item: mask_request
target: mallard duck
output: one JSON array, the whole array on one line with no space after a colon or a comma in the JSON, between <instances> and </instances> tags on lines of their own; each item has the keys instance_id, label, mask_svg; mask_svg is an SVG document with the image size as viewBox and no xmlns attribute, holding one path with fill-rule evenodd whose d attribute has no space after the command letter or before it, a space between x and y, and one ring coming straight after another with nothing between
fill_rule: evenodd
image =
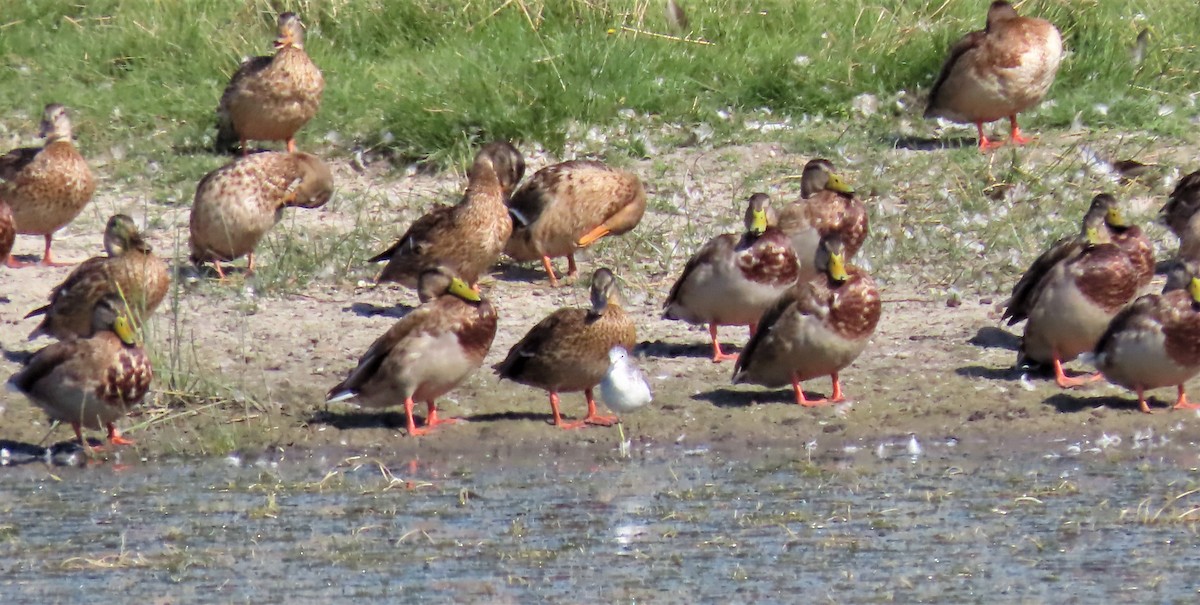
<instances>
[{"instance_id":1,"label":"mallard duck","mask_svg":"<svg viewBox=\"0 0 1200 605\"><path fill-rule=\"evenodd\" d=\"M514 227L505 249L507 255L518 261L541 260L553 287L559 285L550 259L564 256L568 258L568 278L574 278L577 273L574 252L608 235L622 235L637 226L645 212L646 198L641 181L631 173L614 169L598 161L576 160L549 166L538 171L513 194L509 201Z\"/></svg>"},{"instance_id":2,"label":"mallard duck","mask_svg":"<svg viewBox=\"0 0 1200 605\"><path fill-rule=\"evenodd\" d=\"M806 163L801 178L801 199L788 205L779 213L778 226L782 231L790 236L792 245L801 263L800 281L808 281L820 273L814 265L819 243L822 238L835 233L839 235L844 247L847 261L853 258L864 242L869 232L868 215L862 201L855 196L854 191L834 170L832 163L825 159L817 158Z\"/></svg>"},{"instance_id":3,"label":"mallard duck","mask_svg":"<svg viewBox=\"0 0 1200 605\"><path fill-rule=\"evenodd\" d=\"M1200 215L1196 210L1200 210L1200 170L1182 177L1159 213L1159 220L1173 232L1180 240L1178 254L1181 259L1200 260Z\"/></svg>"},{"instance_id":4,"label":"mallard duck","mask_svg":"<svg viewBox=\"0 0 1200 605\"><path fill-rule=\"evenodd\" d=\"M96 182L89 167L72 142L72 126L66 108L59 104L45 105L40 131L46 142L42 148L21 148L13 150L0 158L0 198L8 203L18 233L28 235L43 235L45 242L42 264L50 266L64 264L54 262L51 255L52 234L72 221L91 199L96 187ZM24 263L17 262L10 253L7 259L8 267L21 267Z\"/></svg>"},{"instance_id":5,"label":"mallard duck","mask_svg":"<svg viewBox=\"0 0 1200 605\"><path fill-rule=\"evenodd\" d=\"M593 390L601 381L610 367L609 352L612 347L619 345L630 351L636 343L636 328L621 306L616 277L608 269L600 268L591 276L591 309L560 308L534 326L508 353L505 359L494 367L499 377L548 391L554 424L565 429L579 428L588 424L610 426L616 422L616 418L600 416L597 412ZM581 422L563 422L559 407L559 392L584 391L587 402L587 415Z\"/></svg>"},{"instance_id":6,"label":"mallard duck","mask_svg":"<svg viewBox=\"0 0 1200 605\"><path fill-rule=\"evenodd\" d=\"M51 291L49 304L29 312L25 318L44 315L43 321L30 335L30 340L43 334L64 340L91 336L94 323L92 319L93 309L99 300L108 295L114 295L127 303L133 319L140 324L154 312L161 303L169 289L170 277L166 263L154 254L150 245L144 240L132 218L122 213L109 218L104 235L104 245L108 256L90 258L82 263L60 284Z\"/></svg>"},{"instance_id":7,"label":"mallard duck","mask_svg":"<svg viewBox=\"0 0 1200 605\"><path fill-rule=\"evenodd\" d=\"M708 323L712 343L714 363L734 358L738 355L723 353L716 334L719 325L747 325L752 335L759 319L778 297L795 283L800 272L800 264L787 236L777 228L769 227L769 196L756 192L750 197L744 219L745 234L725 234L712 239L690 258L664 304L663 318L697 324Z\"/></svg>"},{"instance_id":8,"label":"mallard duck","mask_svg":"<svg viewBox=\"0 0 1200 605\"><path fill-rule=\"evenodd\" d=\"M248 272L254 272L254 250L267 231L279 222L285 207L318 208L328 202L333 192L333 178L330 169L321 159L306 153L265 152L238 159L209 173L198 184L190 217L190 231L191 261L197 264L212 261L220 278L225 278L220 263L248 255Z\"/></svg>"},{"instance_id":9,"label":"mallard duck","mask_svg":"<svg viewBox=\"0 0 1200 605\"><path fill-rule=\"evenodd\" d=\"M798 283L779 298L764 315L756 332L737 361L732 379L734 384L752 383L770 387L792 385L797 403L806 406L816 406L845 400L838 374L856 359L865 348L878 323L881 313L881 300L873 279L863 270L845 263L845 246L837 233L821 239L816 259L820 274L810 280ZM808 400L804 394L800 382L824 375L831 375L833 392L828 399Z\"/></svg>"},{"instance_id":10,"label":"mallard duck","mask_svg":"<svg viewBox=\"0 0 1200 605\"><path fill-rule=\"evenodd\" d=\"M980 151L985 151L1005 144L988 140L983 131L983 124L1007 117L1011 125L1011 141L1015 144L1024 144L1030 141L1022 135L1017 122L1017 114L1035 105L1045 96L1053 82L1062 56L1062 42L1057 28L1047 20L1020 16L1008 1L995 1L989 8L985 30L969 32L953 45L932 89L924 116L928 118L940 117L959 123L973 123L977 127Z\"/></svg>"},{"instance_id":11,"label":"mallard duck","mask_svg":"<svg viewBox=\"0 0 1200 605\"><path fill-rule=\"evenodd\" d=\"M1141 412L1151 413L1145 397L1145 390L1176 385L1178 396L1174 409L1200 409L1200 405L1186 400L1185 382L1200 372L1200 276L1195 265L1177 261L1168 272L1168 279L1161 295L1145 295L1116 315L1096 345L1095 354L1097 368L1110 382L1132 390L1137 394Z\"/></svg>"},{"instance_id":12,"label":"mallard duck","mask_svg":"<svg viewBox=\"0 0 1200 605\"><path fill-rule=\"evenodd\" d=\"M518 150L507 142L492 142L479 151L468 174L468 188L458 205L435 209L416 220L394 245L367 262L389 261L377 279L381 282L397 282L410 288L415 287L417 278L424 270L443 265L472 285L496 262L513 229L505 200L524 172L524 159Z\"/></svg>"},{"instance_id":13,"label":"mallard duck","mask_svg":"<svg viewBox=\"0 0 1200 605\"><path fill-rule=\"evenodd\" d=\"M0 199L0 261L7 265L11 251L15 242L16 228L15 222L10 208L7 203Z\"/></svg>"},{"instance_id":14,"label":"mallard duck","mask_svg":"<svg viewBox=\"0 0 1200 605\"><path fill-rule=\"evenodd\" d=\"M136 341L132 324L125 312L126 307L119 297L110 294L98 299L92 312L93 333L90 337L59 342L43 348L32 357L26 366L11 377L8 382L46 412L53 420L70 423L80 443L85 444L80 428L98 429L107 428L109 442L114 445L128 445L134 443L121 435L115 424L131 408L141 403L148 391L153 377L153 370L150 359Z\"/></svg>"},{"instance_id":15,"label":"mallard duck","mask_svg":"<svg viewBox=\"0 0 1200 605\"><path fill-rule=\"evenodd\" d=\"M425 435L437 425L458 422L458 419L442 419L437 416L436 399L454 389L481 365L489 350L497 329L497 314L494 307L448 269L439 267L422 272L419 278L419 293L423 304L405 316L374 342L347 378L328 392L327 402L336 402L354 398L363 406L385 408L404 402L408 435ZM417 401L424 401L428 407L424 427L417 428L412 410Z\"/></svg>"},{"instance_id":16,"label":"mallard duck","mask_svg":"<svg viewBox=\"0 0 1200 605\"><path fill-rule=\"evenodd\" d=\"M1007 319L1010 326L1027 319L1021 344L1018 364L1028 361L1053 365L1056 383L1063 388L1075 387L1102 378L1098 374L1084 379L1067 377L1061 364L1093 349L1111 320L1138 293L1137 269L1126 252L1113 242L1104 221L1111 207L1099 195L1084 217L1081 233L1077 238L1061 240L1036 259L1014 287L1002 319Z\"/></svg>"},{"instance_id":17,"label":"mallard duck","mask_svg":"<svg viewBox=\"0 0 1200 605\"><path fill-rule=\"evenodd\" d=\"M288 152L295 152L295 133L316 115L320 104L325 83L322 74L304 51L304 28L298 16L286 11L277 20L278 35L274 43L276 55L255 57L245 60L232 77L221 98L218 109L218 132L214 147L220 152L228 150L234 142L240 142L243 156L249 153L248 140L272 141L286 140Z\"/></svg>"}]
</instances>

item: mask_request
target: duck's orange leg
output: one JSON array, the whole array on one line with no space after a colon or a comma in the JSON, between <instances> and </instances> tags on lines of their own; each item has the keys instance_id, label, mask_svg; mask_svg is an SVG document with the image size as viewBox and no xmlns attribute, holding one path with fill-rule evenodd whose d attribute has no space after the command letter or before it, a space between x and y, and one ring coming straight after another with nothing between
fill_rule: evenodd
<instances>
[{"instance_id":1,"label":"duck's orange leg","mask_svg":"<svg viewBox=\"0 0 1200 605\"><path fill-rule=\"evenodd\" d=\"M255 272L254 253L250 252L248 255L248 262L247 273L252 274Z\"/></svg>"},{"instance_id":2,"label":"duck's orange leg","mask_svg":"<svg viewBox=\"0 0 1200 605\"><path fill-rule=\"evenodd\" d=\"M430 399L427 403L427 415L425 421L424 428L429 429L442 424L456 424L466 422L463 418L439 418L435 401Z\"/></svg>"},{"instance_id":3,"label":"duck's orange leg","mask_svg":"<svg viewBox=\"0 0 1200 605\"><path fill-rule=\"evenodd\" d=\"M224 281L225 277L226 277L223 271L219 260L213 259L212 262L218 276L219 280Z\"/></svg>"},{"instance_id":4,"label":"duck's orange leg","mask_svg":"<svg viewBox=\"0 0 1200 605\"><path fill-rule=\"evenodd\" d=\"M1092 382L1103 379L1103 375L1099 372L1094 373L1082 378L1068 377L1063 370L1061 360L1056 353L1053 360L1053 365L1055 373L1055 381L1058 386L1063 389L1080 387Z\"/></svg>"},{"instance_id":5,"label":"duck's orange leg","mask_svg":"<svg viewBox=\"0 0 1200 605\"><path fill-rule=\"evenodd\" d=\"M6 260L6 266L10 268L22 268L30 266L30 263L25 263L17 260L11 252L10 252Z\"/></svg>"},{"instance_id":6,"label":"duck's orange leg","mask_svg":"<svg viewBox=\"0 0 1200 605\"><path fill-rule=\"evenodd\" d=\"M559 404L559 398L557 392L551 391L549 394L553 417L553 424L563 429L576 429L584 427L585 423L581 421L568 423L563 421L560 411Z\"/></svg>"},{"instance_id":7,"label":"duck's orange leg","mask_svg":"<svg viewBox=\"0 0 1200 605\"><path fill-rule=\"evenodd\" d=\"M797 404L807 407L815 407L832 404L842 400L842 396L839 383L836 374L833 375L834 383L834 394L833 399L818 399L810 400L805 397L799 379L793 374L792 382Z\"/></svg>"},{"instance_id":8,"label":"duck's orange leg","mask_svg":"<svg viewBox=\"0 0 1200 605\"><path fill-rule=\"evenodd\" d=\"M72 263L67 262L55 262L52 258L51 250L52 240L52 235L47 233L44 237L45 241L45 245L43 257L41 264L44 266L67 266Z\"/></svg>"},{"instance_id":9,"label":"duck's orange leg","mask_svg":"<svg viewBox=\"0 0 1200 605\"><path fill-rule=\"evenodd\" d=\"M576 261L572 252L567 254L568 262L568 270L566 276L569 279L575 279L578 275L578 268L576 264Z\"/></svg>"},{"instance_id":10,"label":"duck's orange leg","mask_svg":"<svg viewBox=\"0 0 1200 605\"><path fill-rule=\"evenodd\" d=\"M411 396L405 398L404 404L406 419L406 429L409 436L419 436L427 434L431 430L427 427L419 428L416 425L413 414L414 410L414 402Z\"/></svg>"},{"instance_id":11,"label":"duck's orange leg","mask_svg":"<svg viewBox=\"0 0 1200 605\"><path fill-rule=\"evenodd\" d=\"M1022 145L1033 141L1033 139L1022 136L1017 120L1016 114L1009 116L1010 126L1011 124L1010 140L1013 144Z\"/></svg>"},{"instance_id":12,"label":"duck's orange leg","mask_svg":"<svg viewBox=\"0 0 1200 605\"><path fill-rule=\"evenodd\" d=\"M1171 409L1176 409L1193 410L1200 409L1200 404L1189 402L1186 395L1184 383L1183 384L1178 385L1178 396L1176 404Z\"/></svg>"},{"instance_id":13,"label":"duck's orange leg","mask_svg":"<svg viewBox=\"0 0 1200 605\"><path fill-rule=\"evenodd\" d=\"M618 422L617 416L602 416L598 414L597 407L594 396L593 389L589 388L584 391L588 406L587 413L583 421L583 423L600 426L612 426Z\"/></svg>"},{"instance_id":14,"label":"duck's orange leg","mask_svg":"<svg viewBox=\"0 0 1200 605\"><path fill-rule=\"evenodd\" d=\"M543 266L549 278L550 285L553 287L559 287L559 282L555 274L551 260L548 256L542 256L542 262Z\"/></svg>"},{"instance_id":15,"label":"duck's orange leg","mask_svg":"<svg viewBox=\"0 0 1200 605\"><path fill-rule=\"evenodd\" d=\"M242 156L245 157L249 155L249 148L247 139L240 139L241 153Z\"/></svg>"},{"instance_id":16,"label":"duck's orange leg","mask_svg":"<svg viewBox=\"0 0 1200 605\"><path fill-rule=\"evenodd\" d=\"M287 138L287 151L290 153L296 153L296 146L294 137Z\"/></svg>"},{"instance_id":17,"label":"duck's orange leg","mask_svg":"<svg viewBox=\"0 0 1200 605\"><path fill-rule=\"evenodd\" d=\"M1145 397L1144 390L1142 387L1135 387L1135 392L1138 398L1139 407L1140 411L1147 414L1151 414L1152 412Z\"/></svg>"},{"instance_id":18,"label":"duck's orange leg","mask_svg":"<svg viewBox=\"0 0 1200 605\"><path fill-rule=\"evenodd\" d=\"M984 133L982 122L976 122L979 144L979 150L982 152L986 152L995 149L1004 145L1004 141L990 141Z\"/></svg>"},{"instance_id":19,"label":"duck's orange leg","mask_svg":"<svg viewBox=\"0 0 1200 605\"><path fill-rule=\"evenodd\" d=\"M737 360L738 354L728 354L723 352L719 343L717 333L718 327L716 323L709 323L709 330L713 351L712 363L717 363L728 360Z\"/></svg>"},{"instance_id":20,"label":"duck's orange leg","mask_svg":"<svg viewBox=\"0 0 1200 605\"><path fill-rule=\"evenodd\" d=\"M135 445L134 441L124 437L116 427L114 423L107 423L108 437L108 441L113 445Z\"/></svg>"}]
</instances>

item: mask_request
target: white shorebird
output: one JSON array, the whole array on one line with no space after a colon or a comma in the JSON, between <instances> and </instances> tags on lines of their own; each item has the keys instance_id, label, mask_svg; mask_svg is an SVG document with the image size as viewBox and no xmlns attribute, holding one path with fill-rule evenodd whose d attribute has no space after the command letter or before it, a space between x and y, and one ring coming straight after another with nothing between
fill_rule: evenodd
<instances>
[{"instance_id":1,"label":"white shorebird","mask_svg":"<svg viewBox=\"0 0 1200 605\"><path fill-rule=\"evenodd\" d=\"M614 412L622 414L642 408L652 401L652 395L649 384L643 372L634 364L625 348L618 345L609 350L610 367L599 385L601 398L607 407ZM620 440L620 452L622 457L629 457L630 441L625 438L622 423L618 419L618 428Z\"/></svg>"}]
</instances>

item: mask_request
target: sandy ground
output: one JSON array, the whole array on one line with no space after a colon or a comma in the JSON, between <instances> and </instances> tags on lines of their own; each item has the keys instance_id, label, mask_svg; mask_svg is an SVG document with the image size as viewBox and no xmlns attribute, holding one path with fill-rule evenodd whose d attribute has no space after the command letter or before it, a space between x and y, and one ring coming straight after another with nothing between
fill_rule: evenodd
<instances>
[{"instance_id":1,"label":"sandy ground","mask_svg":"<svg viewBox=\"0 0 1200 605\"><path fill-rule=\"evenodd\" d=\"M866 352L842 376L849 404L809 410L793 404L791 391L730 385L732 363L712 364L705 329L660 319L660 305L689 251L733 222L726 207L695 208L686 223L652 210L642 225L676 247L669 272L640 261L613 267L624 281L628 308L638 325L638 359L656 391L654 407L625 417L625 430L636 448L650 445L739 450L767 445L823 448L874 447L881 443L903 443L911 432L924 441L953 439L978 444L985 454L1018 447L1045 448L1047 443L1092 443L1104 436L1167 435L1176 443L1200 442L1197 414L1166 411L1174 391L1159 391L1155 415L1138 414L1132 395L1105 384L1064 393L1043 377L1026 378L1013 368L1018 333L1001 329L996 305L1003 296L965 293L957 307L949 304L943 290L925 290L896 279L883 287L884 317ZM123 422L145 455L198 454L267 446L311 448L339 447L433 456L494 457L517 451L562 454L578 451L610 453L619 441L615 427L564 431L547 424L549 408L544 392L496 379L489 369L534 322L560 306L585 306L588 297L584 283L552 290L537 267L512 265L504 261L483 288L501 311L500 330L483 369L441 402L442 413L470 420L419 439L405 436L400 408L381 413L340 404L325 408L324 393L346 375L369 344L417 302L413 292L351 279L334 286L322 278L290 295L260 296L242 275L218 285L204 278L183 279L178 297L166 301L150 326L150 343L162 360L173 346L192 381L166 385L161 366L155 401ZM372 167L364 174L338 163L339 198L322 210L295 212L278 229L351 230L355 220L394 220L393 237L432 202L453 200L462 183L456 175L428 176ZM78 260L100 253L99 234L109 213L124 210L151 224L150 239L158 251L178 250L186 239L187 207L161 204L102 186L93 205L55 240L57 257ZM24 339L38 321L22 319L71 268L0 269L0 348L0 376L15 372L20 354L48 344ZM1 441L9 446L41 442L49 426L44 416L17 393L0 393ZM722 200L740 198L739 177L699 184L687 177L699 162L720 163L733 156L760 157L783 153L778 146L764 145L708 153L679 163L684 205L706 187L723 190ZM234 401L218 405L194 397L181 404L172 393L205 389ZM564 395L564 413L577 418L584 410L582 394ZM16 255L40 254L40 238L18 237ZM722 341L739 348L747 337L743 328L722 328ZM623 245L618 241L600 244L599 257L615 259ZM828 379L806 382L808 393L829 394ZM585 275L598 265L584 253L580 268ZM68 439L70 430L60 426L47 442ZM649 161L632 168L650 173ZM363 266L356 270L369 277L374 269Z\"/></svg>"}]
</instances>

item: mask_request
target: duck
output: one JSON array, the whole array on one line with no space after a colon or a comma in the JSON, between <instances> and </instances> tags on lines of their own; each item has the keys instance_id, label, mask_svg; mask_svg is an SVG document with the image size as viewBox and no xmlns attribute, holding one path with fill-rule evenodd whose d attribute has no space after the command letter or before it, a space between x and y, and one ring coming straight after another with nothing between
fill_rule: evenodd
<instances>
[{"instance_id":1,"label":"duck","mask_svg":"<svg viewBox=\"0 0 1200 605\"><path fill-rule=\"evenodd\" d=\"M286 207L319 208L331 199L334 189L333 177L328 165L315 155L299 152L264 152L237 159L207 174L198 184L190 216L190 260L197 265L212 261L219 278L225 278L220 262L248 256L247 272L254 273L254 251L265 234L281 220Z\"/></svg>"},{"instance_id":2,"label":"duck","mask_svg":"<svg viewBox=\"0 0 1200 605\"><path fill-rule=\"evenodd\" d=\"M214 146L218 152L226 152L238 141L243 155L249 155L248 140L286 141L288 152L296 152L295 133L315 116L319 108L325 84L321 70L313 63L304 49L304 25L295 13L285 12L278 16L274 55L253 57L245 60L234 74L223 93L217 110L218 120Z\"/></svg>"},{"instance_id":3,"label":"duck","mask_svg":"<svg viewBox=\"0 0 1200 605\"><path fill-rule=\"evenodd\" d=\"M985 30L967 33L952 46L930 93L924 118L942 118L959 123L972 123L977 127L980 151L987 151L1004 145L1004 141L990 141L984 133L983 124L1007 118L1011 127L1009 140L1018 146L1032 141L1022 135L1017 119L1017 114L1034 106L1044 98L1054 81L1063 53L1061 37L1057 28L1047 20L1020 16L1009 2L998 0L989 5Z\"/></svg>"},{"instance_id":4,"label":"duck","mask_svg":"<svg viewBox=\"0 0 1200 605\"><path fill-rule=\"evenodd\" d=\"M764 193L754 193L748 200L744 218L745 231L741 234L724 234L711 239L690 258L663 305L665 320L680 320L693 324L708 324L714 363L737 358L736 354L723 352L718 338L718 325L746 325L752 335L762 315L778 297L796 283L801 270L799 261L788 236L778 228L770 227L770 197Z\"/></svg>"},{"instance_id":5,"label":"duck","mask_svg":"<svg viewBox=\"0 0 1200 605\"><path fill-rule=\"evenodd\" d=\"M1153 279L1156 267L1156 259L1154 247L1140 227L1127 221L1115 197L1110 194L1103 193L1093 197L1092 204L1099 204L1105 207L1105 226L1113 243L1126 253L1134 267L1136 284L1139 291L1148 286Z\"/></svg>"},{"instance_id":6,"label":"duck","mask_svg":"<svg viewBox=\"0 0 1200 605\"><path fill-rule=\"evenodd\" d=\"M593 272L590 289L590 308L560 308L543 319L526 333L509 351L504 360L492 367L501 378L544 390L549 394L553 425L563 429L576 429L589 425L610 426L616 423L616 418L598 414L594 392L610 368L609 350L618 345L630 351L637 341L635 324L622 308L619 288L614 274L608 268L600 268ZM559 393L583 391L587 402L587 414L582 421L564 422L559 405Z\"/></svg>"},{"instance_id":7,"label":"duck","mask_svg":"<svg viewBox=\"0 0 1200 605\"><path fill-rule=\"evenodd\" d=\"M11 209L3 199L0 199L0 264L8 265L8 260L15 242L16 230L16 224Z\"/></svg>"},{"instance_id":8,"label":"duck","mask_svg":"<svg viewBox=\"0 0 1200 605\"><path fill-rule=\"evenodd\" d=\"M481 366L489 351L497 330L498 314L493 305L447 267L441 266L421 272L419 279L419 294L422 304L402 318L373 343L347 378L328 392L327 402L338 402L353 399L363 407L386 408L404 402L407 435L412 436L426 435L439 425L457 423L459 418L439 418L435 400L456 388ZM426 402L427 413L422 427L415 426L414 409L415 402Z\"/></svg>"},{"instance_id":9,"label":"duck","mask_svg":"<svg viewBox=\"0 0 1200 605\"><path fill-rule=\"evenodd\" d=\"M524 158L516 148L507 142L493 142L483 147L476 155L468 174L467 190L458 205L437 208L417 219L391 248L367 260L372 263L388 261L376 280L380 283L394 282L415 289L418 276L425 270L442 265L475 287L479 279L498 259L512 231L512 223L505 201L525 171Z\"/></svg>"},{"instance_id":10,"label":"duck","mask_svg":"<svg viewBox=\"0 0 1200 605\"><path fill-rule=\"evenodd\" d=\"M94 328L93 309L100 299L109 295L117 296L128 305L130 320L139 326L158 308L169 290L170 276L166 262L154 254L151 246L146 242L133 219L127 215L117 213L108 220L104 235L104 246L108 255L88 259L75 268L68 277L51 291L48 304L28 312L26 319L44 315L42 322L28 337L32 340L43 334L62 340L91 337Z\"/></svg>"},{"instance_id":11,"label":"duck","mask_svg":"<svg viewBox=\"0 0 1200 605\"><path fill-rule=\"evenodd\" d=\"M1060 240L1036 259L1014 287L1002 317L1011 326L1026 319L1017 364L1052 364L1056 383L1061 388L1077 387L1102 378L1099 373L1085 378L1067 377L1061 364L1092 350L1115 315L1133 300L1138 290L1137 269L1127 252L1114 243L1105 222L1111 208L1102 196L1097 196L1083 219L1080 235Z\"/></svg>"},{"instance_id":12,"label":"duck","mask_svg":"<svg viewBox=\"0 0 1200 605\"><path fill-rule=\"evenodd\" d=\"M513 230L504 252L518 262L541 260L553 288L560 284L550 259L565 256L568 260L567 279L575 279L578 271L574 256L575 250L589 246L604 237L621 235L634 229L642 219L646 208L646 195L640 179L632 173L612 168L601 162L589 160L573 160L549 166L538 171L512 194L508 203L513 219Z\"/></svg>"},{"instance_id":13,"label":"duck","mask_svg":"<svg viewBox=\"0 0 1200 605\"><path fill-rule=\"evenodd\" d=\"M97 300L92 311L92 336L57 342L37 351L24 367L7 380L11 387L24 394L53 420L70 424L80 444L86 445L81 428L98 430L107 429L108 442L113 445L133 445L133 441L124 437L116 426L116 422L141 403L149 391L154 374L150 358L138 343L133 325L126 311L126 306L118 295L108 294Z\"/></svg>"},{"instance_id":14,"label":"duck","mask_svg":"<svg viewBox=\"0 0 1200 605\"><path fill-rule=\"evenodd\" d=\"M1114 317L1096 345L1094 353L1097 369L1109 382L1133 391L1137 394L1139 409L1145 413L1151 413L1144 393L1148 390L1172 386L1177 387L1177 400L1172 409L1200 409L1200 404L1187 401L1185 382L1200 373L1200 299L1200 270L1195 262L1176 261L1169 269L1167 281L1160 295L1150 294L1141 297Z\"/></svg>"},{"instance_id":15,"label":"duck","mask_svg":"<svg viewBox=\"0 0 1200 605\"><path fill-rule=\"evenodd\" d=\"M1196 210L1200 210L1200 169L1182 177L1170 195L1168 201L1159 212L1159 221L1179 238L1178 258L1192 260L1200 260L1200 218Z\"/></svg>"},{"instance_id":16,"label":"duck","mask_svg":"<svg viewBox=\"0 0 1200 605\"><path fill-rule=\"evenodd\" d=\"M792 245L801 263L800 281L809 281L820 273L815 264L819 243L822 238L836 232L842 241L847 261L851 260L864 243L869 231L869 220L865 205L855 194L854 190L835 170L831 161L823 158L815 158L805 164L801 177L801 199L788 204L780 211L777 224L782 231L790 236Z\"/></svg>"},{"instance_id":17,"label":"duck","mask_svg":"<svg viewBox=\"0 0 1200 605\"><path fill-rule=\"evenodd\" d=\"M96 188L96 180L86 161L76 148L72 138L72 125L67 108L60 104L52 103L44 107L39 136L44 137L45 145L40 147L14 149L0 158L0 196L10 208L17 233L25 235L42 235L46 241L41 263L46 266L61 266L71 264L54 262L51 252L53 234L76 218L91 199ZM8 253L6 262L11 269L26 266Z\"/></svg>"},{"instance_id":18,"label":"duck","mask_svg":"<svg viewBox=\"0 0 1200 605\"><path fill-rule=\"evenodd\" d=\"M839 374L863 352L880 319L882 307L880 295L874 281L866 271L845 262L846 248L839 234L833 233L821 239L816 260L820 274L807 281L799 282L780 297L763 316L757 332L750 339L736 363L732 379L733 384L751 383L769 387L792 386L797 404L808 407L845 402ZM832 378L832 394L827 398L807 399L801 386L803 381L827 375Z\"/></svg>"}]
</instances>

